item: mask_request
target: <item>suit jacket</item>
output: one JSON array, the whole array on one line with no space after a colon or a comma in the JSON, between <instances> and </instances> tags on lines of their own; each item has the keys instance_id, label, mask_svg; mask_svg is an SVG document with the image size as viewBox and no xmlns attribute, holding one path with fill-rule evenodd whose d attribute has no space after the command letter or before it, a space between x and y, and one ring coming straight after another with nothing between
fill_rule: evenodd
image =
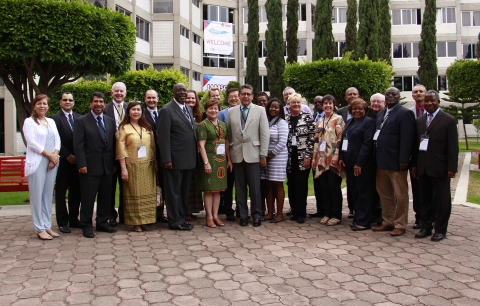
<instances>
[{"instance_id":1,"label":"suit jacket","mask_svg":"<svg viewBox=\"0 0 480 306\"><path fill-rule=\"evenodd\" d=\"M65 163L69 164L67 158L71 155L75 156L74 152L73 141L73 132L69 123L62 110L56 114L51 117L55 122L58 130L61 141L60 156L60 164ZM72 116L75 123L77 119L81 117L78 113L72 112Z\"/></svg>"},{"instance_id":2,"label":"suit jacket","mask_svg":"<svg viewBox=\"0 0 480 306\"><path fill-rule=\"evenodd\" d=\"M336 111L336 113L342 117L344 122L346 123L344 124L347 124L348 110L348 106L345 106L341 108Z\"/></svg>"},{"instance_id":3,"label":"suit jacket","mask_svg":"<svg viewBox=\"0 0 480 306\"><path fill-rule=\"evenodd\" d=\"M260 160L260 156L267 156L268 152L269 140L270 134L268 121L265 110L264 108L251 103L249 112L243 132L241 126L240 110L241 104L229 109L228 114L227 127L230 144L230 156L233 163L239 163L244 160L248 163L258 163Z\"/></svg>"},{"instance_id":4,"label":"suit jacket","mask_svg":"<svg viewBox=\"0 0 480 306\"><path fill-rule=\"evenodd\" d=\"M104 175L102 174L112 175L114 170L116 141L115 136L116 129L114 119L107 116L103 116L103 120L105 125L107 142L105 143L101 136L97 123L97 122L91 112L77 119L75 125L73 143L76 160L78 169L85 167L87 167L87 174L90 175Z\"/></svg>"},{"instance_id":5,"label":"suit jacket","mask_svg":"<svg viewBox=\"0 0 480 306\"><path fill-rule=\"evenodd\" d=\"M159 148L157 138L157 130L158 126L157 125L159 118L160 110L157 110L157 122L155 122L149 110L145 108L144 113L145 117L148 124L152 127L152 131L153 131L156 149L156 158L158 162L160 158Z\"/></svg>"},{"instance_id":6,"label":"suit jacket","mask_svg":"<svg viewBox=\"0 0 480 306\"><path fill-rule=\"evenodd\" d=\"M108 102L110 103L107 103L104 110L104 114L108 116L113 119L114 119L116 126L117 129L118 127L121 122L116 122L116 119L115 114L117 111L114 106L113 102ZM126 112L128 105L126 102L123 102L123 108L125 112Z\"/></svg>"},{"instance_id":7,"label":"suit jacket","mask_svg":"<svg viewBox=\"0 0 480 306\"><path fill-rule=\"evenodd\" d=\"M416 166L418 175L426 174L432 177L447 177L448 171L457 172L459 147L458 146L458 135L456 121L454 117L440 110L432 121L427 129L426 125L427 117L426 112L416 120L417 129L417 133L414 158L414 165ZM429 136L427 151L419 151L420 140L423 133Z\"/></svg>"},{"instance_id":8,"label":"suit jacket","mask_svg":"<svg viewBox=\"0 0 480 306\"><path fill-rule=\"evenodd\" d=\"M362 168L367 168L374 167L373 148L373 137L375 133L375 122L370 118L365 116L358 121L350 120L343 132L342 141L347 137L348 141L348 147L346 152L340 149L340 160L343 160L347 167L353 167L356 165Z\"/></svg>"},{"instance_id":9,"label":"suit jacket","mask_svg":"<svg viewBox=\"0 0 480 306\"><path fill-rule=\"evenodd\" d=\"M399 164L401 162L409 162L413 151L413 146L415 135L416 126L413 112L407 108L398 103L390 112L388 117L381 130L376 142L376 155L377 167L385 170L400 171ZM388 107L386 107L378 113L377 116L376 128L379 130Z\"/></svg>"},{"instance_id":10,"label":"suit jacket","mask_svg":"<svg viewBox=\"0 0 480 306\"><path fill-rule=\"evenodd\" d=\"M157 139L160 155L160 164L171 162L173 169L182 170L194 169L196 167L198 154L197 145L196 127L191 109L187 107L190 117L190 122L174 100L173 100L164 105L160 112L157 123Z\"/></svg>"}]
</instances>

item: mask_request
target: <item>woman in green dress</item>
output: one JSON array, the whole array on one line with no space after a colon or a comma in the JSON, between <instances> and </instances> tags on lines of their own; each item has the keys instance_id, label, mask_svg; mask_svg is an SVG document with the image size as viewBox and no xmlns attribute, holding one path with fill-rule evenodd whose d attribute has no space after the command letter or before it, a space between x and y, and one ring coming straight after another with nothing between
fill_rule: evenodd
<instances>
[{"instance_id":1,"label":"woman in green dress","mask_svg":"<svg viewBox=\"0 0 480 306\"><path fill-rule=\"evenodd\" d=\"M227 151L229 148L226 125L217 118L219 111L219 102L214 100L209 100L205 105L205 110L207 118L198 125L197 132L198 145L199 151L203 165L198 169L197 176L197 188L204 192L204 203L206 214L206 225L213 228L217 226L224 226L224 224L218 217L218 212L220 201L220 192L227 188L227 180L226 176L227 166L231 172L232 166L231 162L227 160Z\"/></svg>"}]
</instances>

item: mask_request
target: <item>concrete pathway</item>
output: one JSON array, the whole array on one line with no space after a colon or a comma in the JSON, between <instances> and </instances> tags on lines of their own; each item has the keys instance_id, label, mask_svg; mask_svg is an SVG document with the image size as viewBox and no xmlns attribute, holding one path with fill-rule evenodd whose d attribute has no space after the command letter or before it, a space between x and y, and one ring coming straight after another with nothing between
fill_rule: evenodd
<instances>
[{"instance_id":1,"label":"concrete pathway","mask_svg":"<svg viewBox=\"0 0 480 306\"><path fill-rule=\"evenodd\" d=\"M353 232L348 226L350 220L344 219L341 225L333 227L321 226L318 219L308 219L304 225L289 221L276 224L263 223L261 227L240 227L237 222L229 222L225 227L212 229L205 227L204 215L200 215L192 232L169 231L164 224L155 224L150 232L134 233L121 226L116 234L96 233L96 239L83 238L79 229L51 241L40 241L33 233L30 215L8 214L10 208L0 209L0 305L244 305L469 305L480 305L480 209L458 203L453 208L447 239L437 244L427 239L415 239L410 225L405 236L393 238L387 233L375 233L371 231ZM308 207L309 213L315 211L313 200L309 200ZM456 179L452 184L453 191L462 188Z\"/></svg>"}]
</instances>

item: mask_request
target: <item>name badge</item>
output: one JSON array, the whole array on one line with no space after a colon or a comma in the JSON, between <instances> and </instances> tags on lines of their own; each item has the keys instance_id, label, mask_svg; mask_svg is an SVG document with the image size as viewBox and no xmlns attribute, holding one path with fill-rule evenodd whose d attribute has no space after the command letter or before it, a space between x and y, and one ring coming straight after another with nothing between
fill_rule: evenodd
<instances>
[{"instance_id":1,"label":"name badge","mask_svg":"<svg viewBox=\"0 0 480 306\"><path fill-rule=\"evenodd\" d=\"M291 145L293 146L297 146L297 140L296 136L292 136L292 141Z\"/></svg>"},{"instance_id":2,"label":"name badge","mask_svg":"<svg viewBox=\"0 0 480 306\"><path fill-rule=\"evenodd\" d=\"M321 152L325 152L326 148L326 142L324 141L322 141L321 145L320 143L319 151Z\"/></svg>"},{"instance_id":3,"label":"name badge","mask_svg":"<svg viewBox=\"0 0 480 306\"><path fill-rule=\"evenodd\" d=\"M217 144L216 147L216 154L219 155L224 155L225 153L225 144Z\"/></svg>"},{"instance_id":4,"label":"name badge","mask_svg":"<svg viewBox=\"0 0 480 306\"><path fill-rule=\"evenodd\" d=\"M428 143L429 139L428 140L428 135L421 135L420 143L419 148L420 151L427 151L428 147Z\"/></svg>"},{"instance_id":5,"label":"name badge","mask_svg":"<svg viewBox=\"0 0 480 306\"><path fill-rule=\"evenodd\" d=\"M146 158L147 156L146 146L138 146L137 149L137 157L140 158Z\"/></svg>"},{"instance_id":6,"label":"name badge","mask_svg":"<svg viewBox=\"0 0 480 306\"><path fill-rule=\"evenodd\" d=\"M374 135L373 140L376 141L380 133L380 129L378 129Z\"/></svg>"},{"instance_id":7,"label":"name badge","mask_svg":"<svg viewBox=\"0 0 480 306\"><path fill-rule=\"evenodd\" d=\"M346 152L347 150L348 152L348 139L344 139L342 143L342 151Z\"/></svg>"}]
</instances>

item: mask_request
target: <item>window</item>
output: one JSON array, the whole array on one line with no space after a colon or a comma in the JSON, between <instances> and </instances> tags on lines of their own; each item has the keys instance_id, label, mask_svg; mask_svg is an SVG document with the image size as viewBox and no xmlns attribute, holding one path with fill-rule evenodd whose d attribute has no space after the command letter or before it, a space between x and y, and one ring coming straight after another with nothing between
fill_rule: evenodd
<instances>
[{"instance_id":1,"label":"window","mask_svg":"<svg viewBox=\"0 0 480 306\"><path fill-rule=\"evenodd\" d=\"M203 16L204 20L208 20L220 22L234 23L234 10L235 9L226 7L210 5L203 5ZM244 19L244 23L248 23L248 18ZM235 34L235 25L233 25L233 34ZM248 16L248 9L247 11L247 18ZM244 9L244 13L245 15L245 11Z\"/></svg>"},{"instance_id":2,"label":"window","mask_svg":"<svg viewBox=\"0 0 480 306\"><path fill-rule=\"evenodd\" d=\"M153 0L153 13L173 13L173 0Z\"/></svg>"},{"instance_id":3,"label":"window","mask_svg":"<svg viewBox=\"0 0 480 306\"><path fill-rule=\"evenodd\" d=\"M184 67L180 66L180 71L186 76L187 76L188 79L189 77L189 69L188 69Z\"/></svg>"},{"instance_id":4,"label":"window","mask_svg":"<svg viewBox=\"0 0 480 306\"><path fill-rule=\"evenodd\" d=\"M307 45L306 40L299 40L298 43L298 51L297 56L306 56L307 54Z\"/></svg>"},{"instance_id":5,"label":"window","mask_svg":"<svg viewBox=\"0 0 480 306\"><path fill-rule=\"evenodd\" d=\"M163 69L168 69L173 67L173 64L153 64L153 68L157 70L158 71L165 70Z\"/></svg>"},{"instance_id":6,"label":"window","mask_svg":"<svg viewBox=\"0 0 480 306\"><path fill-rule=\"evenodd\" d=\"M400 90L401 91L412 91L414 86L415 86L419 84L419 80L417 76L397 76L395 77L394 78L394 86Z\"/></svg>"},{"instance_id":7,"label":"window","mask_svg":"<svg viewBox=\"0 0 480 306\"><path fill-rule=\"evenodd\" d=\"M438 24L447 23L456 23L455 8L456 7L449 7L445 8L438 8L437 11L437 19L436 23Z\"/></svg>"},{"instance_id":8,"label":"window","mask_svg":"<svg viewBox=\"0 0 480 306\"><path fill-rule=\"evenodd\" d=\"M446 75L438 75L438 90L441 91L446 91L447 89L447 80Z\"/></svg>"},{"instance_id":9,"label":"window","mask_svg":"<svg viewBox=\"0 0 480 306\"><path fill-rule=\"evenodd\" d=\"M201 73L199 72L193 71L193 79L196 81L201 81Z\"/></svg>"},{"instance_id":10,"label":"window","mask_svg":"<svg viewBox=\"0 0 480 306\"><path fill-rule=\"evenodd\" d=\"M343 51L345 47L346 42L335 42L336 48L335 52L334 57L342 57L343 55Z\"/></svg>"},{"instance_id":11,"label":"window","mask_svg":"<svg viewBox=\"0 0 480 306\"><path fill-rule=\"evenodd\" d=\"M480 26L480 11L462 11L462 26Z\"/></svg>"},{"instance_id":12,"label":"window","mask_svg":"<svg viewBox=\"0 0 480 306\"><path fill-rule=\"evenodd\" d=\"M287 7L286 5L282 5L282 21L286 21L287 20L286 15Z\"/></svg>"},{"instance_id":13,"label":"window","mask_svg":"<svg viewBox=\"0 0 480 306\"><path fill-rule=\"evenodd\" d=\"M336 8L333 8L332 13L332 22L335 23L344 23L348 22L346 20L347 8L345 7L340 7Z\"/></svg>"},{"instance_id":14,"label":"window","mask_svg":"<svg viewBox=\"0 0 480 306\"><path fill-rule=\"evenodd\" d=\"M268 77L266 76L260 76L260 91L269 91L268 81Z\"/></svg>"},{"instance_id":15,"label":"window","mask_svg":"<svg viewBox=\"0 0 480 306\"><path fill-rule=\"evenodd\" d=\"M192 0L192 4L199 8L199 4L200 0Z\"/></svg>"},{"instance_id":16,"label":"window","mask_svg":"<svg viewBox=\"0 0 480 306\"><path fill-rule=\"evenodd\" d=\"M266 41L259 41L258 44L258 49L259 51L258 56L259 58L263 58L267 57L267 53Z\"/></svg>"},{"instance_id":17,"label":"window","mask_svg":"<svg viewBox=\"0 0 480 306\"><path fill-rule=\"evenodd\" d=\"M88 2L96 6L97 7L102 8L107 6L107 1L105 0L88 0Z\"/></svg>"},{"instance_id":18,"label":"window","mask_svg":"<svg viewBox=\"0 0 480 306\"><path fill-rule=\"evenodd\" d=\"M456 47L456 42L437 42L437 57L455 57L457 56Z\"/></svg>"},{"instance_id":19,"label":"window","mask_svg":"<svg viewBox=\"0 0 480 306\"><path fill-rule=\"evenodd\" d=\"M419 51L419 43L392 43L393 58L414 58L418 57Z\"/></svg>"},{"instance_id":20,"label":"window","mask_svg":"<svg viewBox=\"0 0 480 306\"><path fill-rule=\"evenodd\" d=\"M260 9L259 12L259 22L268 23L267 14L266 15L266 10L265 6L260 6L259 9Z\"/></svg>"},{"instance_id":21,"label":"window","mask_svg":"<svg viewBox=\"0 0 480 306\"><path fill-rule=\"evenodd\" d=\"M463 58L466 59L475 59L476 57L476 45L474 44L462 44L463 54Z\"/></svg>"},{"instance_id":22,"label":"window","mask_svg":"<svg viewBox=\"0 0 480 306\"><path fill-rule=\"evenodd\" d=\"M143 70L148 69L149 65L138 61L136 61L136 70Z\"/></svg>"},{"instance_id":23,"label":"window","mask_svg":"<svg viewBox=\"0 0 480 306\"><path fill-rule=\"evenodd\" d=\"M248 7L244 7L243 10L243 23L248 23Z\"/></svg>"},{"instance_id":24,"label":"window","mask_svg":"<svg viewBox=\"0 0 480 306\"><path fill-rule=\"evenodd\" d=\"M301 21L306 21L306 4L301 4L299 5L298 20Z\"/></svg>"},{"instance_id":25,"label":"window","mask_svg":"<svg viewBox=\"0 0 480 306\"><path fill-rule=\"evenodd\" d=\"M116 4L115 9L116 11L121 13L128 17L131 16L132 13L129 11L117 5Z\"/></svg>"},{"instance_id":26,"label":"window","mask_svg":"<svg viewBox=\"0 0 480 306\"><path fill-rule=\"evenodd\" d=\"M402 9L400 10L392 10L392 25L420 25L421 23L421 10L419 9Z\"/></svg>"},{"instance_id":27,"label":"window","mask_svg":"<svg viewBox=\"0 0 480 306\"><path fill-rule=\"evenodd\" d=\"M189 36L189 32L191 32L186 28L182 26L180 26L180 35L181 35L187 38L188 40Z\"/></svg>"},{"instance_id":28,"label":"window","mask_svg":"<svg viewBox=\"0 0 480 306\"><path fill-rule=\"evenodd\" d=\"M204 53L203 58L203 66L206 67L210 67L229 68L235 68L235 58L234 54L230 55L223 55ZM233 49L234 51L235 49L235 44L234 42ZM246 42L245 44L245 53L246 51Z\"/></svg>"},{"instance_id":29,"label":"window","mask_svg":"<svg viewBox=\"0 0 480 306\"><path fill-rule=\"evenodd\" d=\"M149 27L150 23L143 19L137 16L136 19L136 36L148 42L149 40Z\"/></svg>"},{"instance_id":30,"label":"window","mask_svg":"<svg viewBox=\"0 0 480 306\"><path fill-rule=\"evenodd\" d=\"M201 38L200 37L200 36L194 33L193 34L193 42L200 45Z\"/></svg>"}]
</instances>

